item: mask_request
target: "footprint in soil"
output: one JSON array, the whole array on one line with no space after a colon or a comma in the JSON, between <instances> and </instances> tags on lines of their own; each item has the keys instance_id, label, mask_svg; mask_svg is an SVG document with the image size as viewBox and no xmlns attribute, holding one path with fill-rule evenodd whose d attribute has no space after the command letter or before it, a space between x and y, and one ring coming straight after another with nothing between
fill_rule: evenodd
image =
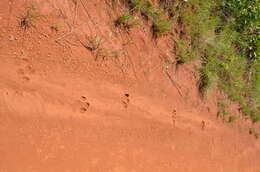
<instances>
[{"instance_id":1,"label":"footprint in soil","mask_svg":"<svg viewBox=\"0 0 260 172\"><path fill-rule=\"evenodd\" d=\"M202 119L201 125L201 129L204 130L205 130L206 124L207 123L203 120Z\"/></svg>"},{"instance_id":2,"label":"footprint in soil","mask_svg":"<svg viewBox=\"0 0 260 172\"><path fill-rule=\"evenodd\" d=\"M173 108L172 114L171 118L172 116L172 123L173 127L175 127L177 115L177 111L174 109Z\"/></svg>"},{"instance_id":3,"label":"footprint in soil","mask_svg":"<svg viewBox=\"0 0 260 172\"><path fill-rule=\"evenodd\" d=\"M25 71L26 73L32 75L30 74L35 74L35 71L33 67L31 66L33 65L28 65L26 66L25 67Z\"/></svg>"},{"instance_id":4,"label":"footprint in soil","mask_svg":"<svg viewBox=\"0 0 260 172\"><path fill-rule=\"evenodd\" d=\"M88 99L84 96L81 96L80 99L81 102L86 102L87 100Z\"/></svg>"},{"instance_id":5,"label":"footprint in soil","mask_svg":"<svg viewBox=\"0 0 260 172\"><path fill-rule=\"evenodd\" d=\"M81 113L85 113L88 109L90 105L90 103L88 102L86 97L85 96L81 96L80 99L80 105L81 103L80 111Z\"/></svg>"},{"instance_id":6,"label":"footprint in soil","mask_svg":"<svg viewBox=\"0 0 260 172\"><path fill-rule=\"evenodd\" d=\"M31 65L28 65L23 68L18 69L17 72L17 73L20 77L23 82L29 82L30 80L30 75L34 74L35 72L35 71Z\"/></svg>"},{"instance_id":7,"label":"footprint in soil","mask_svg":"<svg viewBox=\"0 0 260 172\"><path fill-rule=\"evenodd\" d=\"M130 96L127 92L126 95L125 93L122 99L122 103L125 109L126 108L127 108L130 102Z\"/></svg>"},{"instance_id":8,"label":"footprint in soil","mask_svg":"<svg viewBox=\"0 0 260 172\"><path fill-rule=\"evenodd\" d=\"M26 76L23 76L22 79L24 82L29 82L30 80L30 78Z\"/></svg>"}]
</instances>

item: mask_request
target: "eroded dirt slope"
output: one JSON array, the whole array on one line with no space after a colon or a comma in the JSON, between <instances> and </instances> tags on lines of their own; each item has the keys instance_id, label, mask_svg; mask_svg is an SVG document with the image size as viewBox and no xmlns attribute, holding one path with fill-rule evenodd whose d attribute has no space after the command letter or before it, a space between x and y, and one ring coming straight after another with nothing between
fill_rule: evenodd
<instances>
[{"instance_id":1,"label":"eroded dirt slope","mask_svg":"<svg viewBox=\"0 0 260 172\"><path fill-rule=\"evenodd\" d=\"M197 63L185 65L176 70L164 58L170 56L174 44L170 38L164 37L157 40L153 39L148 27L139 26L128 32L114 27L113 21L124 11L122 6L112 6L109 0L105 1L67 0L38 0L33 2L25 0L1 0L0 6L0 172L135 172L228 172L260 172L260 142L248 134L248 127L252 125L249 121L244 121L236 105L232 105L234 114L239 118L235 123L227 124L216 118L218 98L226 97L219 91L213 91L207 101L201 100L197 88L198 77L196 73ZM21 27L21 19L28 10L32 8L32 3L37 11L37 17L32 20L28 28ZM100 51L90 51L88 46L94 46L97 41L101 44L97 47ZM178 26L175 30L178 37Z\"/></svg>"}]
</instances>

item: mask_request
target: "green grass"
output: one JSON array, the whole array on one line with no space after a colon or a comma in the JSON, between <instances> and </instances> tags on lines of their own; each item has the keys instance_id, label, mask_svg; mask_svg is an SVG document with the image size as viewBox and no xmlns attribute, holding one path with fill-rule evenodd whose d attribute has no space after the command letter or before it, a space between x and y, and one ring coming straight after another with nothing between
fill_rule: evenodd
<instances>
[{"instance_id":1,"label":"green grass","mask_svg":"<svg viewBox=\"0 0 260 172\"><path fill-rule=\"evenodd\" d=\"M155 36L165 35L166 34L170 33L172 25L173 24L169 21L165 20L156 20L155 22L154 20L153 27L153 32Z\"/></svg>"},{"instance_id":2,"label":"green grass","mask_svg":"<svg viewBox=\"0 0 260 172\"><path fill-rule=\"evenodd\" d=\"M116 24L121 25L122 24L126 24L131 18L132 20L132 16L128 14L125 14L121 16L116 20Z\"/></svg>"},{"instance_id":3,"label":"green grass","mask_svg":"<svg viewBox=\"0 0 260 172\"><path fill-rule=\"evenodd\" d=\"M221 120L226 121L227 116L229 116L229 114L226 109L229 107L227 103L224 101L222 100L218 102L218 111L219 109L217 116L217 117L223 119Z\"/></svg>"},{"instance_id":4,"label":"green grass","mask_svg":"<svg viewBox=\"0 0 260 172\"><path fill-rule=\"evenodd\" d=\"M141 12L145 10L147 7L151 6L151 3L149 1L145 0L130 0L128 1L131 11L137 12Z\"/></svg>"},{"instance_id":5,"label":"green grass","mask_svg":"<svg viewBox=\"0 0 260 172\"><path fill-rule=\"evenodd\" d=\"M233 115L230 114L227 110L227 109L229 106L226 102L222 100L223 101L219 101L218 103L218 107L219 111L218 112L217 117L222 119L224 123L225 122L228 123L232 123L236 121L237 119L237 117Z\"/></svg>"},{"instance_id":6,"label":"green grass","mask_svg":"<svg viewBox=\"0 0 260 172\"><path fill-rule=\"evenodd\" d=\"M150 1L146 0L128 0L130 1L126 1L128 5L129 9L129 14L125 15L123 15L116 20L117 25L129 26L129 23L128 23L131 19L133 14L135 13L139 14L152 23L152 30L155 37L156 37L169 34L171 30L172 26L172 22L169 20L167 18L163 11L158 8L154 7L154 6ZM134 26L136 22L134 22L130 24L130 26Z\"/></svg>"},{"instance_id":7,"label":"green grass","mask_svg":"<svg viewBox=\"0 0 260 172\"><path fill-rule=\"evenodd\" d=\"M116 21L122 25L126 25L131 19L134 14L142 16L151 23L152 30L155 37L170 34L173 25L182 28L182 36L178 39L174 38L176 45L173 49L177 56L177 65L184 64L196 59L201 61L200 77L198 88L203 98L207 97L209 90L217 87L225 91L231 100L240 103L242 112L251 117L253 122L260 122L260 39L259 32L260 24L258 21L260 13L260 5L258 0L253 0L249 1L243 0L239 1L235 0L174 0L158 0L160 8L156 7L148 0L126 0L129 16L122 16ZM233 119L227 119L227 121L233 121Z\"/></svg>"},{"instance_id":8,"label":"green grass","mask_svg":"<svg viewBox=\"0 0 260 172\"><path fill-rule=\"evenodd\" d=\"M189 0L186 2L178 0L176 1L160 0L160 4L169 15L176 25L180 25L184 28L185 38L177 40L175 40L176 44L175 51L178 57L178 63L183 64L195 59L201 60L200 78L199 85L199 90L203 97L207 97L208 90L217 86L225 91L231 100L241 103L241 109L245 115L249 115L254 122L260 121L260 63L259 48L260 42L259 31L259 25L256 21L256 16L260 16L260 8L256 7L256 0L248 1L243 0L237 5L238 1L232 0L228 1L212 0ZM220 113L225 116L225 111ZM245 24L246 22L250 25ZM242 9L245 11L240 11Z\"/></svg>"},{"instance_id":9,"label":"green grass","mask_svg":"<svg viewBox=\"0 0 260 172\"><path fill-rule=\"evenodd\" d=\"M175 52L178 57L177 58L177 63L179 64L183 64L194 59L198 56L197 52L195 51L187 40L175 40L176 45L175 50L176 48Z\"/></svg>"},{"instance_id":10,"label":"green grass","mask_svg":"<svg viewBox=\"0 0 260 172\"><path fill-rule=\"evenodd\" d=\"M205 65L201 68L200 72L199 89L200 92L203 98L207 97L208 93L208 90L214 86L215 85L215 81L217 76L216 75L210 68L210 66L208 66L208 62L206 61L204 61L206 62L201 65Z\"/></svg>"},{"instance_id":11,"label":"green grass","mask_svg":"<svg viewBox=\"0 0 260 172\"><path fill-rule=\"evenodd\" d=\"M115 25L118 26L122 26L127 29L129 29L133 28L133 27L138 25L139 24L138 20L134 19L132 15L128 14L124 14L118 18L115 22Z\"/></svg>"}]
</instances>

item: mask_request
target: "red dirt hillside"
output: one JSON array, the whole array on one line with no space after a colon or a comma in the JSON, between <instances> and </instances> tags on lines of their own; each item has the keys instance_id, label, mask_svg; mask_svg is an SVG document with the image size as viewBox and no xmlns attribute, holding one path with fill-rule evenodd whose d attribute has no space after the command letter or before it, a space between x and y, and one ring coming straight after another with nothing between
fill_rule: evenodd
<instances>
[{"instance_id":1,"label":"red dirt hillside","mask_svg":"<svg viewBox=\"0 0 260 172\"><path fill-rule=\"evenodd\" d=\"M171 51L175 45L171 38L166 36L154 39L146 21L128 31L114 26L114 22L125 10L123 6L113 6L110 0L37 0L33 1L25 0L0 0L0 172L174 172L260 172L260 141L248 133L249 128L260 129L256 124L252 124L241 115L237 104L230 102L230 111L239 119L232 123L228 124L217 118L218 108L218 101L227 97L219 90L211 91L207 100L201 99L198 89L198 73L199 63L193 62L181 66L175 70L171 65L176 60ZM174 26L174 36L179 37L181 27Z\"/></svg>"}]
</instances>

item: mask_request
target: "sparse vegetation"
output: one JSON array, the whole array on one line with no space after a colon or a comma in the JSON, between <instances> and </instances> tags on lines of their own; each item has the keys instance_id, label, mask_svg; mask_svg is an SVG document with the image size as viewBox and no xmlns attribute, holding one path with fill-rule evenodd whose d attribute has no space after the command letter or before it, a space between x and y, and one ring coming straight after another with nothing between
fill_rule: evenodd
<instances>
[{"instance_id":1,"label":"sparse vegetation","mask_svg":"<svg viewBox=\"0 0 260 172\"><path fill-rule=\"evenodd\" d=\"M200 94L201 92L202 97L207 97L208 93L208 90L214 86L216 76L214 76L215 74L210 71L212 70L208 69L210 68L205 67L201 68L200 73L199 88Z\"/></svg>"},{"instance_id":2,"label":"sparse vegetation","mask_svg":"<svg viewBox=\"0 0 260 172\"><path fill-rule=\"evenodd\" d=\"M179 64L183 64L191 60L196 58L198 55L196 51L194 51L190 44L187 40L175 40L176 45L175 50L176 55L178 55L177 62Z\"/></svg>"},{"instance_id":3,"label":"sparse vegetation","mask_svg":"<svg viewBox=\"0 0 260 172\"><path fill-rule=\"evenodd\" d=\"M32 5L31 6L27 8L25 12L20 19L20 26L24 29L28 29L30 27L35 27L34 22L34 20L40 17L41 16L42 16L36 7L37 6Z\"/></svg>"},{"instance_id":4,"label":"sparse vegetation","mask_svg":"<svg viewBox=\"0 0 260 172\"><path fill-rule=\"evenodd\" d=\"M224 123L225 122L228 123L232 123L236 121L237 119L237 117L233 115L230 114L227 110L229 106L225 101L222 100L218 102L218 107L219 111L218 112L217 117L222 119Z\"/></svg>"},{"instance_id":5,"label":"sparse vegetation","mask_svg":"<svg viewBox=\"0 0 260 172\"><path fill-rule=\"evenodd\" d=\"M176 65L180 65L195 59L201 60L199 87L202 97L207 97L209 89L215 86L225 91L231 100L239 102L241 105L243 113L250 116L254 122L260 121L260 60L259 51L260 43L259 32L259 24L258 20L260 13L260 6L258 0L249 1L245 0L238 1L234 0L190 0L186 1L182 0L160 0L158 1L161 8L156 7L148 0L125 0L124 3L129 9L128 14L121 17L115 22L128 27L128 22L132 17L134 13L139 14L150 22L155 37L171 33L172 23L182 29L180 39L175 39L176 46L174 51L178 56Z\"/></svg>"},{"instance_id":6,"label":"sparse vegetation","mask_svg":"<svg viewBox=\"0 0 260 172\"><path fill-rule=\"evenodd\" d=\"M228 108L228 104L224 101L219 101L218 104L218 108L219 110L217 116L219 118L221 118L225 123L227 116L229 116L229 114L226 109Z\"/></svg>"},{"instance_id":7,"label":"sparse vegetation","mask_svg":"<svg viewBox=\"0 0 260 172\"><path fill-rule=\"evenodd\" d=\"M169 33L171 29L172 23L167 20L156 20L153 24L153 32L155 36L157 36L164 35Z\"/></svg>"},{"instance_id":8,"label":"sparse vegetation","mask_svg":"<svg viewBox=\"0 0 260 172\"><path fill-rule=\"evenodd\" d=\"M176 70L176 66L175 62L171 57L167 55L164 55L162 56L163 64L162 66L164 71L166 72L171 66Z\"/></svg>"},{"instance_id":9,"label":"sparse vegetation","mask_svg":"<svg viewBox=\"0 0 260 172\"><path fill-rule=\"evenodd\" d=\"M151 24L152 30L155 37L171 33L173 24L181 28L179 40L174 37L176 45L173 51L178 55L176 65L180 65L196 59L201 61L200 74L200 79L198 85L199 90L203 98L207 97L209 89L217 87L225 91L231 100L239 102L241 106L241 110L245 115L249 115L254 122L260 121L260 59L259 52L260 43L258 18L260 14L260 6L258 0L249 1L245 0L238 1L234 0L174 0L158 0L160 8L156 6L149 0L122 0L128 9L126 13L119 17L114 23L118 26L122 26L128 29L135 25L135 21L133 16L141 16ZM114 4L120 1L113 1Z\"/></svg>"},{"instance_id":10,"label":"sparse vegetation","mask_svg":"<svg viewBox=\"0 0 260 172\"><path fill-rule=\"evenodd\" d=\"M122 26L127 29L130 29L139 24L138 20L134 19L135 18L131 15L129 14L125 14L121 16L115 21L115 25L118 26Z\"/></svg>"},{"instance_id":11,"label":"sparse vegetation","mask_svg":"<svg viewBox=\"0 0 260 172\"><path fill-rule=\"evenodd\" d=\"M128 14L125 14L121 16L116 20L115 24L116 22L116 25L123 25L127 24L127 23L132 17L132 16Z\"/></svg>"},{"instance_id":12,"label":"sparse vegetation","mask_svg":"<svg viewBox=\"0 0 260 172\"><path fill-rule=\"evenodd\" d=\"M229 115L227 122L230 123L234 123L232 122L236 121L237 118L236 117L231 115L230 117Z\"/></svg>"},{"instance_id":13,"label":"sparse vegetation","mask_svg":"<svg viewBox=\"0 0 260 172\"><path fill-rule=\"evenodd\" d=\"M96 35L94 37L90 36L86 36L86 39L87 41L84 45L87 49L91 51L95 51L101 48L101 47L103 43L104 42L100 36Z\"/></svg>"},{"instance_id":14,"label":"sparse vegetation","mask_svg":"<svg viewBox=\"0 0 260 172\"><path fill-rule=\"evenodd\" d=\"M183 64L197 58L201 60L202 64L200 74L199 90L204 98L206 97L208 90L215 85L222 89L228 94L230 99L241 104L241 109L245 114L250 116L254 122L260 121L260 62L259 49L260 45L259 28L259 23L257 20L260 14L260 8L259 1L255 0L249 1L243 0L239 1L233 0L226 0L222 1L218 0L190 0L186 1L180 0L174 1L164 0L160 0L160 5L169 16L174 23L182 27L185 36L180 39L174 41L177 43L175 49L178 56L178 64Z\"/></svg>"},{"instance_id":15,"label":"sparse vegetation","mask_svg":"<svg viewBox=\"0 0 260 172\"><path fill-rule=\"evenodd\" d=\"M156 37L170 33L172 25L171 21L167 19L167 16L159 9L155 8L151 2L147 0L130 0L125 3L128 5L129 9L129 13L121 16L115 21L116 25L122 25L126 27L127 28L132 27L136 25L136 20L131 21L133 13L138 13L152 23L152 28L154 36Z\"/></svg>"},{"instance_id":16,"label":"sparse vegetation","mask_svg":"<svg viewBox=\"0 0 260 172\"><path fill-rule=\"evenodd\" d=\"M121 52L120 50L111 50L104 48L103 43L104 45L104 40L98 35L94 35L96 36L86 36L86 42L81 42L82 45L87 49L92 52L95 57L95 60L99 60L100 59L104 60L109 57L119 58L118 57L120 56Z\"/></svg>"}]
</instances>

